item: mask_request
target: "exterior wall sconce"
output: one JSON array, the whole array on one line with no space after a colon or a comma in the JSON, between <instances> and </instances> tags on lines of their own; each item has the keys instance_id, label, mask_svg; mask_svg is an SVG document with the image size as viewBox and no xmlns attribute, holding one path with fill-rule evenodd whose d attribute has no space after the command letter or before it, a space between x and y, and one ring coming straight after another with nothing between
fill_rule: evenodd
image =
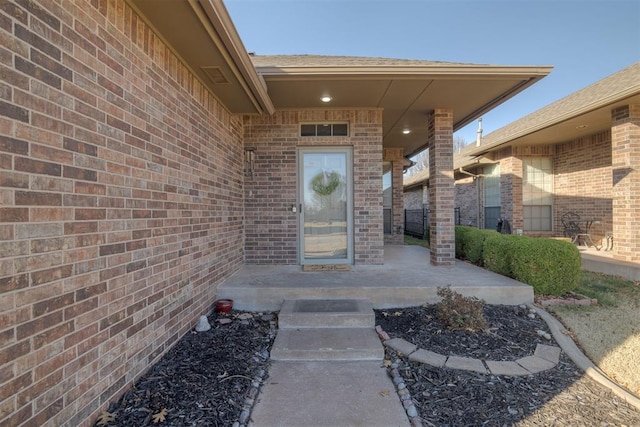
<instances>
[{"instance_id":1,"label":"exterior wall sconce","mask_svg":"<svg viewBox=\"0 0 640 427\"><path fill-rule=\"evenodd\" d=\"M253 179L254 173L255 154L256 148L254 147L246 147L245 150L245 166L244 170L245 172L245 176L249 176Z\"/></svg>"}]
</instances>

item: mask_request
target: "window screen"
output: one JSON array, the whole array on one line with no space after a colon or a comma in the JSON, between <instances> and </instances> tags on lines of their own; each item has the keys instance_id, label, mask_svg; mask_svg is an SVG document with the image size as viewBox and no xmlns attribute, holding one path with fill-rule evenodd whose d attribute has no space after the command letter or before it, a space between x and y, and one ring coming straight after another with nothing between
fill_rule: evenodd
<instances>
[{"instance_id":1,"label":"window screen","mask_svg":"<svg viewBox=\"0 0 640 427\"><path fill-rule=\"evenodd\" d=\"M501 202L500 197L500 168L499 164L486 166L483 170L484 180L484 204L485 208L484 229L495 229L497 225L497 221L500 216L500 206Z\"/></svg>"},{"instance_id":2,"label":"window screen","mask_svg":"<svg viewBox=\"0 0 640 427\"><path fill-rule=\"evenodd\" d=\"M553 171L551 158L527 158L523 160L523 203L524 229L527 231L552 231L552 226L553 184Z\"/></svg>"}]
</instances>

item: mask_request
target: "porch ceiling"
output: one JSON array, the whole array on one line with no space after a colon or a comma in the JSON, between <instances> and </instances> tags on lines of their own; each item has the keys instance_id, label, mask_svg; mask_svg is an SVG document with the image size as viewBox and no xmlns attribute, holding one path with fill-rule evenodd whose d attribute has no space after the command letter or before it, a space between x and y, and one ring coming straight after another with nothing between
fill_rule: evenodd
<instances>
[{"instance_id":1,"label":"porch ceiling","mask_svg":"<svg viewBox=\"0 0 640 427\"><path fill-rule=\"evenodd\" d=\"M277 109L325 108L380 108L384 109L383 118L384 148L403 147L406 156L422 150L427 142L427 114L438 107L452 109L454 116L454 132L549 74L551 67L499 66L375 58L313 56L309 55L289 56L267 56L253 55L252 59L258 72L266 82L269 95ZM333 98L329 103L323 103L320 98L327 94ZM403 134L404 129L409 129L411 134Z\"/></svg>"},{"instance_id":2,"label":"porch ceiling","mask_svg":"<svg viewBox=\"0 0 640 427\"><path fill-rule=\"evenodd\" d=\"M234 114L271 114L277 109L332 108L384 108L383 118L384 148L403 148L405 155L411 155L423 149L427 142L427 114L437 108L453 109L455 131L523 90L550 73L552 66L501 66L374 58L314 56L307 55L269 56L257 56L248 54L223 3L215 0L176 0L160 2L156 0L126 0L212 93ZM334 99L329 103L322 103L319 98L328 94ZM401 132L406 128L412 131L407 136Z\"/></svg>"}]
</instances>

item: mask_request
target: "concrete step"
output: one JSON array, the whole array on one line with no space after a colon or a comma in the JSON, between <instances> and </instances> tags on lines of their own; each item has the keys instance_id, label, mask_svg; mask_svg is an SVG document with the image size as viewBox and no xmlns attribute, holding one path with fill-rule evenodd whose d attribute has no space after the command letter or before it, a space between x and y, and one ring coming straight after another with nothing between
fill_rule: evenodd
<instances>
[{"instance_id":1,"label":"concrete step","mask_svg":"<svg viewBox=\"0 0 640 427\"><path fill-rule=\"evenodd\" d=\"M278 315L279 329L299 328L373 328L375 324L375 316L370 302L365 299L300 299L296 300L285 300Z\"/></svg>"},{"instance_id":2,"label":"concrete step","mask_svg":"<svg viewBox=\"0 0 640 427\"><path fill-rule=\"evenodd\" d=\"M329 361L372 360L382 361L384 356L384 350L376 333L373 328L323 328L279 329L271 353L271 359L281 361Z\"/></svg>"}]
</instances>

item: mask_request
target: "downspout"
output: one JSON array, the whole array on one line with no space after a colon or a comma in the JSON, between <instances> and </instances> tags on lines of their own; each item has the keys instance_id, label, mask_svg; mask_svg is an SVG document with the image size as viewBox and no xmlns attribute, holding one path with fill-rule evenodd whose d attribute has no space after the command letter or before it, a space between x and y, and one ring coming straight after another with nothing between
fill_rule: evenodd
<instances>
[{"instance_id":1,"label":"downspout","mask_svg":"<svg viewBox=\"0 0 640 427\"><path fill-rule=\"evenodd\" d=\"M458 168L459 173L472 177L476 184L476 195L477 203L476 216L477 214L476 223L476 228L480 228L479 224L480 218L480 199L479 186L479 182L478 178L484 175L480 175L474 174L465 170L461 167Z\"/></svg>"}]
</instances>

